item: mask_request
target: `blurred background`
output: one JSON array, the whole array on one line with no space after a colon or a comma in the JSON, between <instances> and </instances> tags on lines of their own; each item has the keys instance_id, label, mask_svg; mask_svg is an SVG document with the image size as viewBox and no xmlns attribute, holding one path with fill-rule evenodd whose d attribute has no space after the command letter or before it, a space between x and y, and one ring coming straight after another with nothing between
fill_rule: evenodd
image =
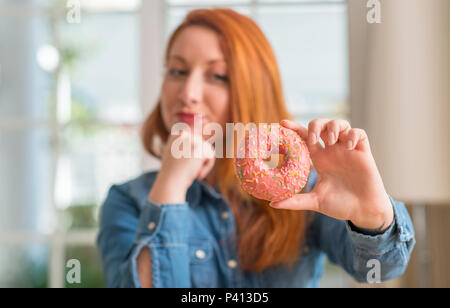
<instances>
[{"instance_id":1,"label":"blurred background","mask_svg":"<svg viewBox=\"0 0 450 308\"><path fill-rule=\"evenodd\" d=\"M305 125L312 119L322 117L348 119L353 126L365 129L368 133L374 155L389 194L406 203L415 225L417 244L407 271L401 278L374 287L450 287L450 225L450 143L450 9L448 0L282 0L196 0L0 0L0 287L105 287L99 254L95 246L99 208L110 186L133 178L145 171L158 169L158 162L144 153L139 137L140 123L153 107L158 95L162 77L163 52L169 35L191 9L216 6L229 7L254 18L269 38L279 61L288 106L297 119ZM321 287L360 287L340 268L327 263ZM81 265L81 284L69 284L66 280L69 259L78 259Z\"/></svg>"}]
</instances>

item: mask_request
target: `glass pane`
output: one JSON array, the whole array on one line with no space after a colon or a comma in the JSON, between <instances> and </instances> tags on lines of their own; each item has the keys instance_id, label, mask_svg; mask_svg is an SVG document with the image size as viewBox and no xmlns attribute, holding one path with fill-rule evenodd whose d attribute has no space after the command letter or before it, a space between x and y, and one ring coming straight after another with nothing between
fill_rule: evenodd
<instances>
[{"instance_id":1,"label":"glass pane","mask_svg":"<svg viewBox=\"0 0 450 308\"><path fill-rule=\"evenodd\" d=\"M102 288L106 287L103 276L103 271L100 256L97 248L93 247L72 246L68 246L66 249L66 259L71 260L73 259L79 261L80 269L80 283L71 283L67 279L67 275L71 269L73 269L76 267L70 267L66 268L65 277L66 277L65 288ZM70 276L74 278L74 276Z\"/></svg>"},{"instance_id":2,"label":"glass pane","mask_svg":"<svg viewBox=\"0 0 450 308\"><path fill-rule=\"evenodd\" d=\"M250 4L252 0L201 0L166 0L166 2L170 5L175 5L173 6L182 5L208 5L212 4L217 5L226 4L224 5L243 4Z\"/></svg>"},{"instance_id":3,"label":"glass pane","mask_svg":"<svg viewBox=\"0 0 450 308\"><path fill-rule=\"evenodd\" d=\"M48 22L39 12L36 4L31 1L9 1L1 2L0 19L0 121L8 117L37 120L48 117L51 82L51 76L40 65L38 59L40 48L48 42Z\"/></svg>"},{"instance_id":4,"label":"glass pane","mask_svg":"<svg viewBox=\"0 0 450 308\"><path fill-rule=\"evenodd\" d=\"M48 285L48 272L49 266L48 262L49 258L49 249L48 245L34 244L33 245L23 246L12 246L0 245L0 288L46 288Z\"/></svg>"},{"instance_id":5,"label":"glass pane","mask_svg":"<svg viewBox=\"0 0 450 308\"><path fill-rule=\"evenodd\" d=\"M194 3L191 1L188 2L189 6L178 7L174 6L169 8L167 12L166 27L165 36L166 34L166 41L172 33L181 23L187 14L192 10L205 7L200 4L202 3L197 3L201 6L195 6L196 3ZM223 5L220 7L228 7L237 11L242 14L250 16L251 15L251 11L250 7L245 5L239 6L230 6L228 3L227 5ZM209 1L208 4L214 4L218 1Z\"/></svg>"},{"instance_id":6,"label":"glass pane","mask_svg":"<svg viewBox=\"0 0 450 308\"><path fill-rule=\"evenodd\" d=\"M97 226L97 216L98 208L104 200L111 185L124 182L142 173L142 148L138 128L129 126L111 127L96 125L83 126L71 125L66 128L63 133L63 145L65 149L58 161L55 197L58 208L67 208L66 215L66 227L70 229L89 228Z\"/></svg>"},{"instance_id":7,"label":"glass pane","mask_svg":"<svg viewBox=\"0 0 450 308\"><path fill-rule=\"evenodd\" d=\"M100 12L109 11L133 11L137 10L141 6L142 0L80 0L81 6L84 10L93 11L102 11Z\"/></svg>"},{"instance_id":8,"label":"glass pane","mask_svg":"<svg viewBox=\"0 0 450 308\"><path fill-rule=\"evenodd\" d=\"M19 231L44 232L48 231L51 209L52 154L50 134L47 129L38 128L33 130L0 130L0 231Z\"/></svg>"},{"instance_id":9,"label":"glass pane","mask_svg":"<svg viewBox=\"0 0 450 308\"><path fill-rule=\"evenodd\" d=\"M284 2L282 3L287 3L291 4L295 3L296 4L310 5L310 4L315 2L320 3L328 2L333 3L342 3L346 1L347 0L281 0ZM266 3L272 4L276 4L280 2L280 0L257 0L259 3L264 4L268 4Z\"/></svg>"},{"instance_id":10,"label":"glass pane","mask_svg":"<svg viewBox=\"0 0 450 308\"><path fill-rule=\"evenodd\" d=\"M291 111L297 116L308 114L310 118L316 118L324 114L332 113L335 117L347 114L348 86L348 61L346 4L314 5L305 5L261 6L257 14L259 24L268 37L276 53L279 63L288 105ZM289 34L285 34L288 28Z\"/></svg>"},{"instance_id":11,"label":"glass pane","mask_svg":"<svg viewBox=\"0 0 450 308\"><path fill-rule=\"evenodd\" d=\"M80 112L88 113L89 119L98 119L109 122L127 122L136 123L142 119L142 113L139 98L139 16L137 12L114 12L109 13L84 13L80 24L71 24L64 21L59 22L63 65L68 74L65 80L70 79L68 83L70 87L67 91L71 94L72 104L72 112L71 116L76 118Z\"/></svg>"},{"instance_id":12,"label":"glass pane","mask_svg":"<svg viewBox=\"0 0 450 308\"><path fill-rule=\"evenodd\" d=\"M75 205L71 206L65 210L64 215L64 222L63 222L65 229L70 231L74 231L82 229L92 229L98 227L98 205L94 204L87 204L85 205Z\"/></svg>"}]
</instances>

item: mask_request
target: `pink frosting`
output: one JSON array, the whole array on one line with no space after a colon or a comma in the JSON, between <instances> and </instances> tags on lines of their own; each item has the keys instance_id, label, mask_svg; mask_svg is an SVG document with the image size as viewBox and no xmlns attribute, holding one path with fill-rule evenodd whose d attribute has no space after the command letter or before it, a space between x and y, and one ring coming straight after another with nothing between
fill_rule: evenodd
<instances>
[{"instance_id":1,"label":"pink frosting","mask_svg":"<svg viewBox=\"0 0 450 308\"><path fill-rule=\"evenodd\" d=\"M306 184L310 170L310 155L306 143L300 138L296 132L279 125L270 125L264 124L246 134L245 138L240 142L235 163L235 170L243 189L256 198L275 202L287 199L301 192ZM284 158L280 168L271 168L264 160L270 158L272 154L283 154Z\"/></svg>"}]
</instances>

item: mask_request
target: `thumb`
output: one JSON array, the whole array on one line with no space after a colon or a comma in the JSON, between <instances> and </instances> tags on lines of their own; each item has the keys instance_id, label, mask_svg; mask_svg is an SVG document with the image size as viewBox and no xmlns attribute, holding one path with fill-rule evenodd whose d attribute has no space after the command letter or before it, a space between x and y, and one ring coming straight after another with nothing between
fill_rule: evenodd
<instances>
[{"instance_id":1,"label":"thumb","mask_svg":"<svg viewBox=\"0 0 450 308\"><path fill-rule=\"evenodd\" d=\"M302 210L306 210L319 211L319 203L317 194L314 191L309 193L297 194L292 197L292 198L281 201L275 202L270 202L270 206L277 209Z\"/></svg>"}]
</instances>

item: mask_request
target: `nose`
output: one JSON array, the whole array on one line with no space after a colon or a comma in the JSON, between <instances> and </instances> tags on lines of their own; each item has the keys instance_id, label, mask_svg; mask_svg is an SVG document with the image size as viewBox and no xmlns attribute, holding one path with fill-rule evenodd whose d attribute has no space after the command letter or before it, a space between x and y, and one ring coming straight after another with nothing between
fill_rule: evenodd
<instances>
[{"instance_id":1,"label":"nose","mask_svg":"<svg viewBox=\"0 0 450 308\"><path fill-rule=\"evenodd\" d=\"M193 71L189 75L185 80L179 97L180 101L185 105L198 104L202 101L203 93L203 79L201 73Z\"/></svg>"}]
</instances>

